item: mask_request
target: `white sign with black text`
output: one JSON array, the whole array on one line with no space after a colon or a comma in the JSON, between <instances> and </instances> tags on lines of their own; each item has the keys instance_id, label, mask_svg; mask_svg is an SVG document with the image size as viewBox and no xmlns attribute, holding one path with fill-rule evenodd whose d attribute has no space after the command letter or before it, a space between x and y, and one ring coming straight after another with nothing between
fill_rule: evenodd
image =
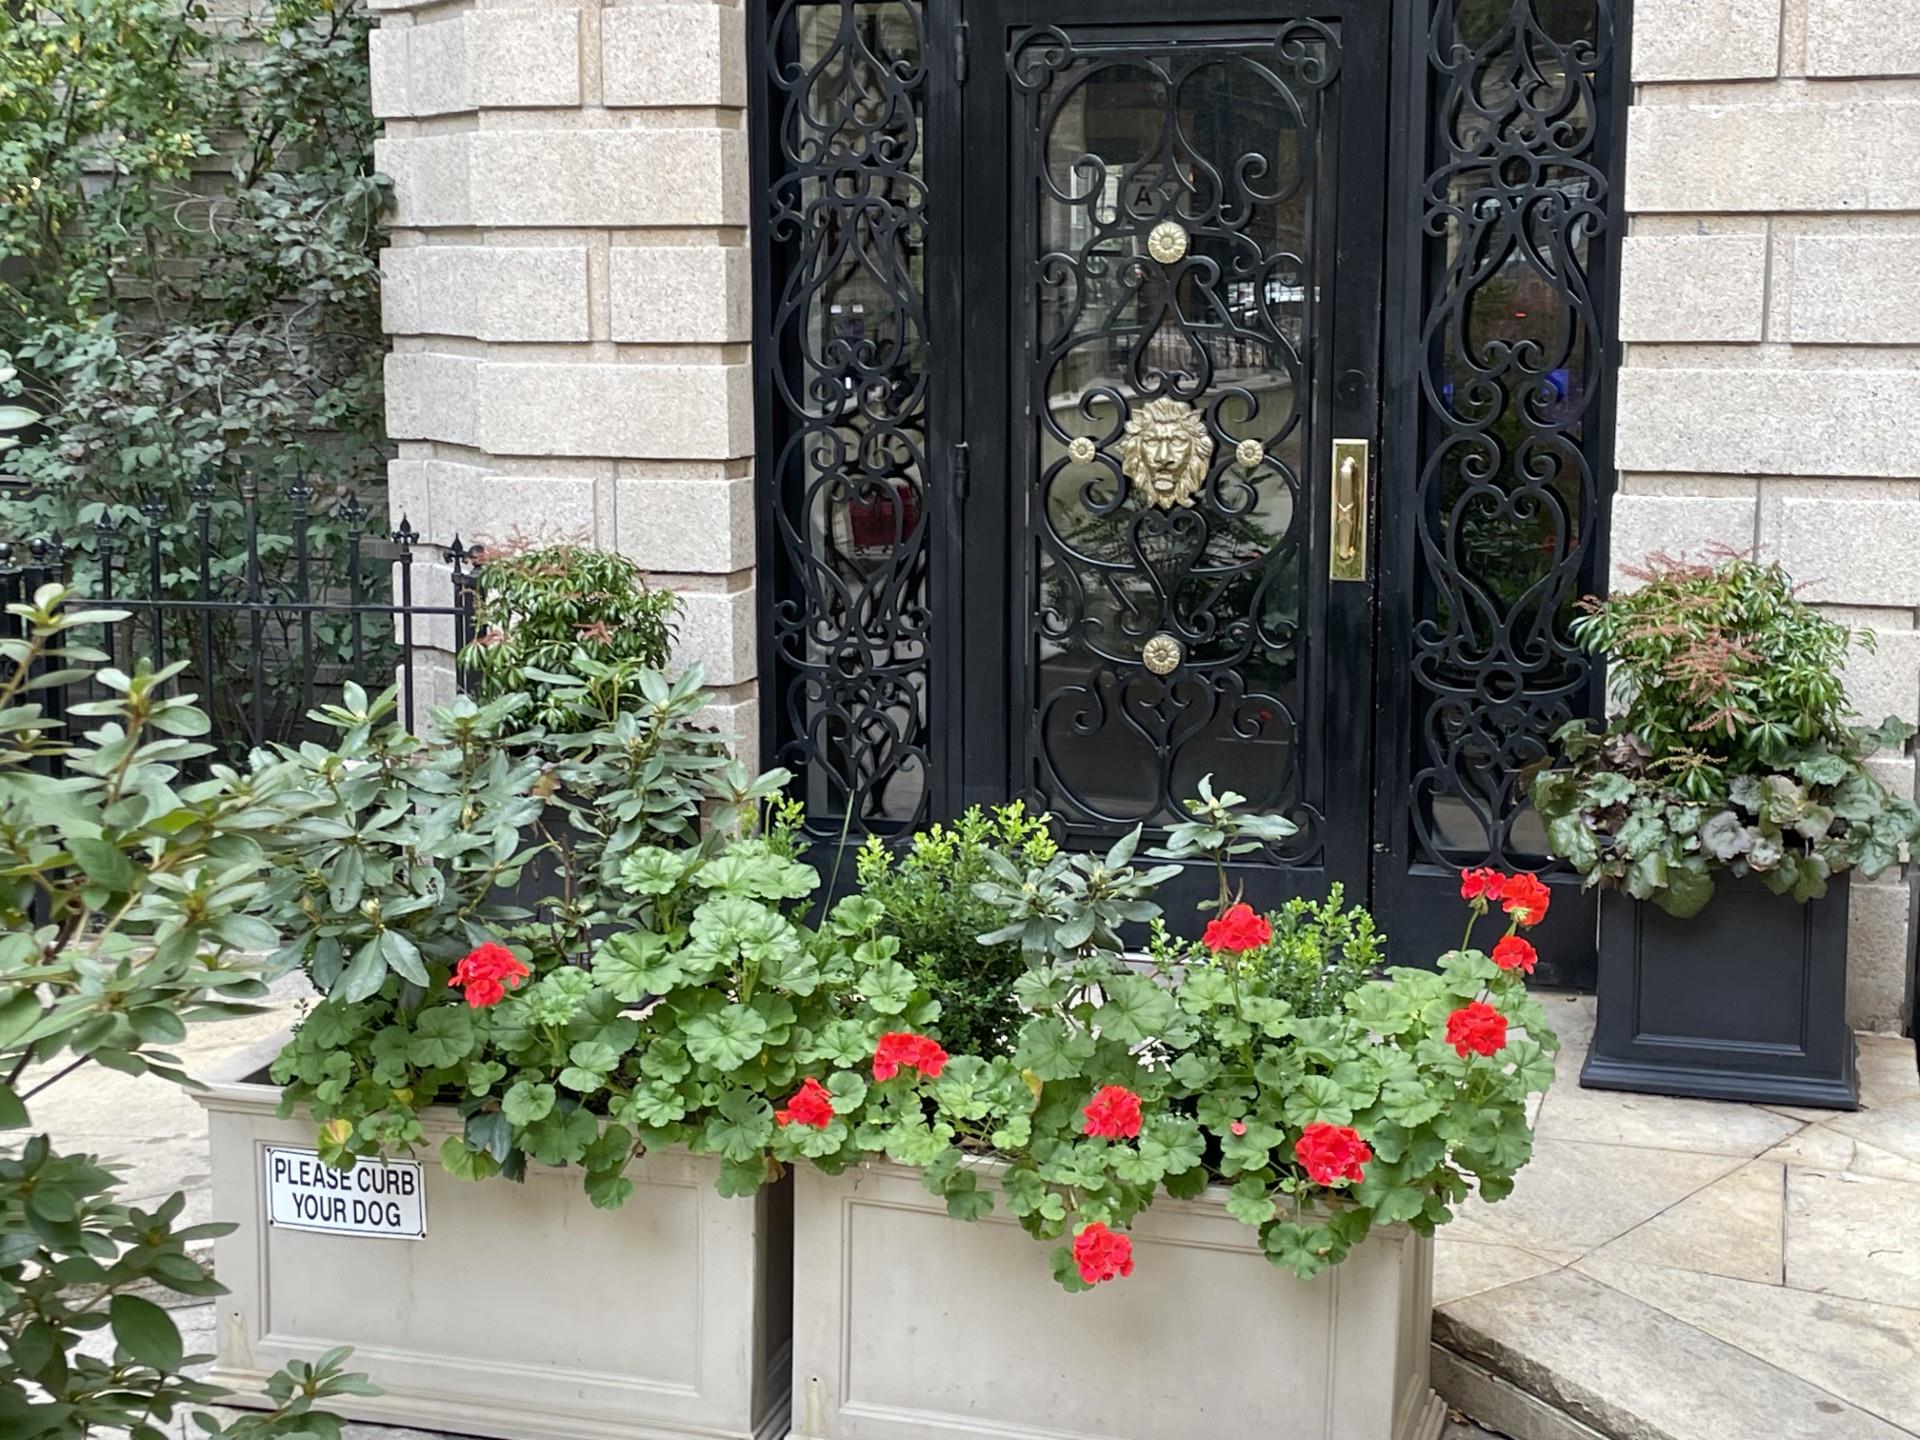
<instances>
[{"instance_id":1,"label":"white sign with black text","mask_svg":"<svg viewBox=\"0 0 1920 1440\"><path fill-rule=\"evenodd\" d=\"M312 1149L268 1145L265 1149L267 1218L276 1227L368 1237L422 1239L425 1232L424 1176L420 1162L401 1160L361 1160L349 1171L326 1166Z\"/></svg>"}]
</instances>

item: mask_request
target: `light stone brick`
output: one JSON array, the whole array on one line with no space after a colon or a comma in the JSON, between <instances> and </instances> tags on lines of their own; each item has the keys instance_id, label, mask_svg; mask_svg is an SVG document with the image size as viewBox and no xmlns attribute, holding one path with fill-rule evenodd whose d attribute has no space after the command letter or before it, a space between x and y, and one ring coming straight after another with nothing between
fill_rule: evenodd
<instances>
[{"instance_id":1,"label":"light stone brick","mask_svg":"<svg viewBox=\"0 0 1920 1440\"><path fill-rule=\"evenodd\" d=\"M1717 546L1748 547L1754 542L1758 502L1752 494L1742 497L1712 497L1618 494L1613 498L1610 557L1613 572L1612 589L1630 589L1636 583L1623 572L1629 567L1638 567L1656 553L1704 555Z\"/></svg>"},{"instance_id":2,"label":"light stone brick","mask_svg":"<svg viewBox=\"0 0 1920 1440\"><path fill-rule=\"evenodd\" d=\"M465 445L476 443L475 405L477 361L468 357L426 352L391 352L385 360L385 391L388 434L395 439L430 439Z\"/></svg>"},{"instance_id":3,"label":"light stone brick","mask_svg":"<svg viewBox=\"0 0 1920 1440\"><path fill-rule=\"evenodd\" d=\"M1875 630L1872 653L1857 644L1850 652L1843 672L1849 695L1854 707L1867 723L1875 724L1890 715L1920 726L1920 632Z\"/></svg>"},{"instance_id":4,"label":"light stone brick","mask_svg":"<svg viewBox=\"0 0 1920 1440\"><path fill-rule=\"evenodd\" d=\"M463 112L472 108L468 70L469 52L466 16L417 25L400 32L406 49L408 114L418 116Z\"/></svg>"},{"instance_id":5,"label":"light stone brick","mask_svg":"<svg viewBox=\"0 0 1920 1440\"><path fill-rule=\"evenodd\" d=\"M1631 236L1624 239L1619 323L1620 338L1629 342L1758 342L1763 336L1767 279L1767 236L1757 233L1739 234Z\"/></svg>"},{"instance_id":6,"label":"light stone brick","mask_svg":"<svg viewBox=\"0 0 1920 1440\"><path fill-rule=\"evenodd\" d=\"M1773 77L1778 71L1780 43L1780 6L1777 0L1637 0L1633 10L1632 43L1632 71L1635 81L1695 81Z\"/></svg>"},{"instance_id":7,"label":"light stone brick","mask_svg":"<svg viewBox=\"0 0 1920 1440\"><path fill-rule=\"evenodd\" d=\"M729 342L750 340L751 284L749 251L742 246L615 246L610 251L611 339L620 342L649 343Z\"/></svg>"},{"instance_id":8,"label":"light stone brick","mask_svg":"<svg viewBox=\"0 0 1920 1440\"><path fill-rule=\"evenodd\" d=\"M383 324L388 333L467 336L496 342L585 341L589 336L586 246L542 247L420 246L386 250L381 256Z\"/></svg>"},{"instance_id":9,"label":"light stone brick","mask_svg":"<svg viewBox=\"0 0 1920 1440\"><path fill-rule=\"evenodd\" d=\"M1855 878L1849 893L1847 1021L1858 1030L1880 1033L1900 1033L1912 1009L1909 988L1913 892L1910 884L1893 881L1894 871L1880 877L1892 883L1866 883Z\"/></svg>"},{"instance_id":10,"label":"light stone brick","mask_svg":"<svg viewBox=\"0 0 1920 1440\"><path fill-rule=\"evenodd\" d=\"M519 541L594 543L594 483L579 477L541 477L503 474L453 462L431 462L436 540L459 536L465 542L497 547Z\"/></svg>"},{"instance_id":11,"label":"light stone brick","mask_svg":"<svg viewBox=\"0 0 1920 1440\"><path fill-rule=\"evenodd\" d=\"M694 715L694 723L713 731L727 740L730 752L752 775L760 772L760 730L759 707L757 700L748 698L728 703L714 703L705 706Z\"/></svg>"},{"instance_id":12,"label":"light stone brick","mask_svg":"<svg viewBox=\"0 0 1920 1440\"><path fill-rule=\"evenodd\" d=\"M650 571L666 573L727 574L752 567L755 555L754 486L749 476L728 480L650 478L618 481L616 548Z\"/></svg>"},{"instance_id":13,"label":"light stone brick","mask_svg":"<svg viewBox=\"0 0 1920 1440\"><path fill-rule=\"evenodd\" d=\"M515 9L464 14L403 29L376 31L370 38L370 59L375 67L374 112L382 117L425 117L490 108L573 107L581 102L578 10Z\"/></svg>"},{"instance_id":14,"label":"light stone brick","mask_svg":"<svg viewBox=\"0 0 1920 1440\"><path fill-rule=\"evenodd\" d=\"M1920 449L1920 370L1867 370L1629 368L1619 374L1616 460L1622 470L1727 474L1867 477L1912 475Z\"/></svg>"},{"instance_id":15,"label":"light stone brick","mask_svg":"<svg viewBox=\"0 0 1920 1440\"><path fill-rule=\"evenodd\" d=\"M393 209L389 222L400 228L462 227L474 223L469 181L474 135L459 134L410 138L383 138L375 143L375 166L393 180Z\"/></svg>"},{"instance_id":16,"label":"light stone brick","mask_svg":"<svg viewBox=\"0 0 1920 1440\"><path fill-rule=\"evenodd\" d=\"M1920 502L1785 497L1779 500L1776 549L1780 560L1802 584L1805 598L1818 602L1912 608L1920 604L1920 518Z\"/></svg>"},{"instance_id":17,"label":"light stone brick","mask_svg":"<svg viewBox=\"0 0 1920 1440\"><path fill-rule=\"evenodd\" d=\"M433 527L431 508L431 486L428 471L430 460L416 457L400 457L389 461L387 494L391 525L396 528L404 518L417 533L428 538L437 538L438 533Z\"/></svg>"},{"instance_id":18,"label":"light stone brick","mask_svg":"<svg viewBox=\"0 0 1920 1440\"><path fill-rule=\"evenodd\" d=\"M747 222L747 172L744 134L740 130L688 127L639 130L547 130L482 134L475 137L470 183L473 223L498 226L619 227L741 225Z\"/></svg>"},{"instance_id":19,"label":"light stone brick","mask_svg":"<svg viewBox=\"0 0 1920 1440\"><path fill-rule=\"evenodd\" d=\"M751 374L746 365L683 366L630 364L488 363L482 366L479 387L479 446L492 454L664 459L732 459L752 453Z\"/></svg>"},{"instance_id":20,"label":"light stone brick","mask_svg":"<svg viewBox=\"0 0 1920 1440\"><path fill-rule=\"evenodd\" d=\"M581 101L580 22L577 8L482 10L462 17L466 30L465 42L471 103L480 108L576 107Z\"/></svg>"},{"instance_id":21,"label":"light stone brick","mask_svg":"<svg viewBox=\"0 0 1920 1440\"><path fill-rule=\"evenodd\" d=\"M1913 0L1806 0L1806 69L1809 76L1824 77L1920 75L1920 4Z\"/></svg>"},{"instance_id":22,"label":"light stone brick","mask_svg":"<svg viewBox=\"0 0 1920 1440\"><path fill-rule=\"evenodd\" d=\"M607 106L745 106L746 97L743 7L714 4L707 0L679 4L679 0L656 0L606 9L601 17L603 97Z\"/></svg>"},{"instance_id":23,"label":"light stone brick","mask_svg":"<svg viewBox=\"0 0 1920 1440\"><path fill-rule=\"evenodd\" d=\"M405 29L375 28L368 35L370 98L372 114L379 118L403 117L411 114L407 90L407 46Z\"/></svg>"},{"instance_id":24,"label":"light stone brick","mask_svg":"<svg viewBox=\"0 0 1920 1440\"><path fill-rule=\"evenodd\" d=\"M756 677L757 623L754 588L750 587L732 592L680 591L683 610L679 623L675 655L684 662L699 662L707 685L722 686L750 681Z\"/></svg>"},{"instance_id":25,"label":"light stone brick","mask_svg":"<svg viewBox=\"0 0 1920 1440\"><path fill-rule=\"evenodd\" d=\"M1631 212L1858 211L1920 209L1920 102L1876 96L1848 101L1790 101L1743 104L1670 104L1632 107L1628 121L1626 205Z\"/></svg>"},{"instance_id":26,"label":"light stone brick","mask_svg":"<svg viewBox=\"0 0 1920 1440\"><path fill-rule=\"evenodd\" d=\"M1920 344L1920 233L1899 235L1834 234L1798 236L1792 240L1789 338L1796 343L1847 345Z\"/></svg>"}]
</instances>

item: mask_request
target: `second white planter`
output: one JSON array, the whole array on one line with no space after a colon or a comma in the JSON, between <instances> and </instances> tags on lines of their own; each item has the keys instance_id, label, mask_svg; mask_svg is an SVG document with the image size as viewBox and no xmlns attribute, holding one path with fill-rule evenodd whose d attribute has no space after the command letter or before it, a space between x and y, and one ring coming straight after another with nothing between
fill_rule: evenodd
<instances>
[{"instance_id":1,"label":"second white planter","mask_svg":"<svg viewBox=\"0 0 1920 1440\"><path fill-rule=\"evenodd\" d=\"M1306 1283L1269 1265L1250 1230L1227 1214L1219 1192L1190 1201L1160 1200L1132 1225L1135 1273L1080 1295L1067 1294L1052 1280L1046 1248L1001 1213L975 1223L953 1221L912 1171L874 1164L832 1178L805 1166L795 1171L793 1440L1267 1440L1434 1440L1445 1412L1429 1385L1432 1242L1399 1226L1379 1229L1341 1265Z\"/></svg>"},{"instance_id":2,"label":"second white planter","mask_svg":"<svg viewBox=\"0 0 1920 1440\"><path fill-rule=\"evenodd\" d=\"M460 1124L453 1111L428 1111L420 1177L424 1181L425 1239L405 1239L313 1232L268 1222L270 1151L314 1144L312 1123L276 1119L279 1090L256 1079L280 1048L278 1039L228 1061L200 1097L209 1113L214 1214L240 1227L216 1244L216 1275L232 1292L221 1300L214 1382L256 1394L267 1375L290 1359L311 1359L337 1344L354 1346L351 1368L365 1372L387 1392L378 1398L330 1401L326 1407L349 1418L517 1440L769 1440L787 1431L788 1186L771 1187L753 1201L723 1198L713 1188L717 1161L680 1152L649 1155L629 1168L636 1192L619 1211L595 1211L582 1193L580 1171L531 1166L525 1183L456 1181L434 1163L442 1139Z\"/></svg>"}]
</instances>

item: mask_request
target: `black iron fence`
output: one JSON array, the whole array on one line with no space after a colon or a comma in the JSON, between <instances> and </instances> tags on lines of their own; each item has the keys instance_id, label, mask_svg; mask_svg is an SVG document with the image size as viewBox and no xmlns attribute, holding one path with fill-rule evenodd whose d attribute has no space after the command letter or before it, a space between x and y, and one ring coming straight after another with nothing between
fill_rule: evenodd
<instances>
[{"instance_id":1,"label":"black iron fence","mask_svg":"<svg viewBox=\"0 0 1920 1440\"><path fill-rule=\"evenodd\" d=\"M349 491L320 499L298 480L269 497L250 482L223 496L197 485L181 506L150 502L133 515L102 519L79 535L7 537L0 528L0 606L24 600L49 581L70 583L96 605L126 612L128 618L80 636L129 672L139 661L187 663L174 688L199 696L213 723L212 742L228 760L240 760L253 746L318 737L308 713L352 681L373 693L398 684L402 716L411 727L462 681L454 658L472 636L474 547L425 543L404 516L396 529L374 528L370 507ZM90 679L38 697L56 711L99 695Z\"/></svg>"}]
</instances>

